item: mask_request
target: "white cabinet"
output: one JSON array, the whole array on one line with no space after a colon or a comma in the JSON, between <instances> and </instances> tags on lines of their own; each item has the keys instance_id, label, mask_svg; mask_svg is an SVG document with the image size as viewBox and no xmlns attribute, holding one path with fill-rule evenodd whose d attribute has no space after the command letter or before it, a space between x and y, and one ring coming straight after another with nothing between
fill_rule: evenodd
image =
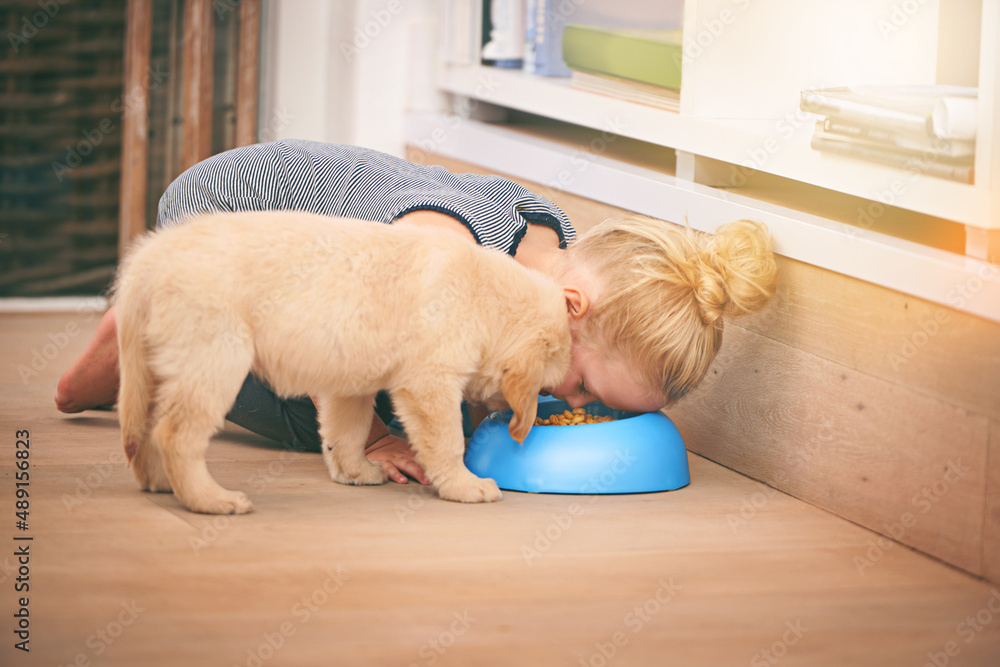
<instances>
[{"instance_id":1,"label":"white cabinet","mask_svg":"<svg viewBox=\"0 0 1000 667\"><path fill-rule=\"evenodd\" d=\"M740 189L757 172L787 179L817 191L829 191L965 225L967 255L983 258L996 251L1000 214L1000 109L997 98L1000 87L1000 0L844 0L834 3L811 0L690 0L683 5L685 48L680 114L571 89L568 80L539 77L443 58L437 86L467 108L470 100L497 107L518 110L571 125L603 131L613 125L622 136L679 151L677 166L664 164L664 173L709 185ZM809 143L816 117L799 110L799 92L804 89L849 84L884 83L979 85L978 138L974 185L813 151ZM865 228L865 206L858 206L858 220L841 220Z\"/></svg>"},{"instance_id":2,"label":"white cabinet","mask_svg":"<svg viewBox=\"0 0 1000 667\"><path fill-rule=\"evenodd\" d=\"M687 0L564 0L559 5L585 19L596 10L614 16L618 6L633 19L638 5L656 28L683 23L686 44L679 114L575 89L567 79L542 77L479 65L460 37L481 0L439 0L419 25L417 42L436 46L415 51L410 63L411 87L439 92L444 107L429 110L426 95L411 98L403 129L404 141L431 162L435 153L540 185L542 195L565 192L709 232L733 219L752 218L769 225L780 254L1000 323L1000 162L1000 0ZM809 143L817 117L798 110L802 89L861 83L953 84L979 87L978 128L974 183L963 183L815 151ZM955 294L970 283L977 286L974 297L957 299ZM428 39L425 31L436 22L436 37Z\"/></svg>"}]
</instances>

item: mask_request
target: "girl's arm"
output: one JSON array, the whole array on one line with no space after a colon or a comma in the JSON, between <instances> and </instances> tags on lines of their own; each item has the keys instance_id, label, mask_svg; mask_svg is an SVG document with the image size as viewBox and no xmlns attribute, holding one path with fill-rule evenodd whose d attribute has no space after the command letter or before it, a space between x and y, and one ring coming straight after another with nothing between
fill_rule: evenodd
<instances>
[{"instance_id":1,"label":"girl's arm","mask_svg":"<svg viewBox=\"0 0 1000 667\"><path fill-rule=\"evenodd\" d=\"M476 243L475 238L470 230L461 222L449 214L432 210L415 210L400 217L392 224L397 225L401 224L429 228L445 229L457 233L471 242Z\"/></svg>"},{"instance_id":2,"label":"girl's arm","mask_svg":"<svg viewBox=\"0 0 1000 667\"><path fill-rule=\"evenodd\" d=\"M558 234L549 226L529 223L524 236L517 247L514 259L524 266L547 273L553 259L560 252ZM403 224L451 230L475 244L475 238L470 230L461 222L447 213L431 210L417 210L401 216L392 224Z\"/></svg>"}]
</instances>

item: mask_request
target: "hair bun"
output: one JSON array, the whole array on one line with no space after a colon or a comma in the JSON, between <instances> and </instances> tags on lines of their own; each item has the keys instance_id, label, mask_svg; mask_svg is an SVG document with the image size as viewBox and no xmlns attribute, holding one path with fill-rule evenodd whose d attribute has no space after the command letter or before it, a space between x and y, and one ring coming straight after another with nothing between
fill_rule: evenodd
<instances>
[{"instance_id":1,"label":"hair bun","mask_svg":"<svg viewBox=\"0 0 1000 667\"><path fill-rule=\"evenodd\" d=\"M699 311L700 316L705 324L713 325L722 317L730 301L726 286L725 276L720 272L712 256L705 252L695 254L693 260L697 276L693 288Z\"/></svg>"},{"instance_id":2,"label":"hair bun","mask_svg":"<svg viewBox=\"0 0 1000 667\"><path fill-rule=\"evenodd\" d=\"M702 270L695 290L703 320L708 324L716 322L723 314L738 317L756 312L761 309L774 294L777 280L777 269L772 250L772 240L767 228L760 224L749 220L740 220L720 227L709 239L696 259Z\"/></svg>"}]
</instances>

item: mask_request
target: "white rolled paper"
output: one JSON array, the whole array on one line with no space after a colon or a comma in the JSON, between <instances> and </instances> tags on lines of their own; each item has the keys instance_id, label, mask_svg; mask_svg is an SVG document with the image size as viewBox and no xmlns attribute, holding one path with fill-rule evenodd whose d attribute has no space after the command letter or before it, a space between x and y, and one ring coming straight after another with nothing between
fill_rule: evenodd
<instances>
[{"instance_id":1,"label":"white rolled paper","mask_svg":"<svg viewBox=\"0 0 1000 667\"><path fill-rule=\"evenodd\" d=\"M950 96L941 98L936 102L932 117L933 121L933 129L936 136L940 138L956 140L975 140L977 127L977 97L954 97Z\"/></svg>"}]
</instances>

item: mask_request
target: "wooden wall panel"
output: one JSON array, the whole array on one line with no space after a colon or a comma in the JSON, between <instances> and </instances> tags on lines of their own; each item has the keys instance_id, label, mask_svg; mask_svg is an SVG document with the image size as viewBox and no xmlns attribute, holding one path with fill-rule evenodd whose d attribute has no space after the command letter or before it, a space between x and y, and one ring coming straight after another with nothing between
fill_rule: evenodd
<instances>
[{"instance_id":1,"label":"wooden wall panel","mask_svg":"<svg viewBox=\"0 0 1000 667\"><path fill-rule=\"evenodd\" d=\"M991 421L989 452L987 468L987 488L985 514L984 537L983 576L1000 583L1000 421Z\"/></svg>"},{"instance_id":2,"label":"wooden wall panel","mask_svg":"<svg viewBox=\"0 0 1000 667\"><path fill-rule=\"evenodd\" d=\"M982 534L989 422L986 418L911 389L882 380L736 326L728 324L724 344L706 380L666 413L677 423L690 450L850 520L887 535L976 574L982 571Z\"/></svg>"},{"instance_id":3,"label":"wooden wall panel","mask_svg":"<svg viewBox=\"0 0 1000 667\"><path fill-rule=\"evenodd\" d=\"M767 310L739 320L741 326L831 360L1000 420L1000 325L882 287L792 260L779 258L780 281L778 294ZM954 288L955 299L976 299L981 284L974 278ZM1000 267L994 267L996 279L1000 279Z\"/></svg>"}]
</instances>

